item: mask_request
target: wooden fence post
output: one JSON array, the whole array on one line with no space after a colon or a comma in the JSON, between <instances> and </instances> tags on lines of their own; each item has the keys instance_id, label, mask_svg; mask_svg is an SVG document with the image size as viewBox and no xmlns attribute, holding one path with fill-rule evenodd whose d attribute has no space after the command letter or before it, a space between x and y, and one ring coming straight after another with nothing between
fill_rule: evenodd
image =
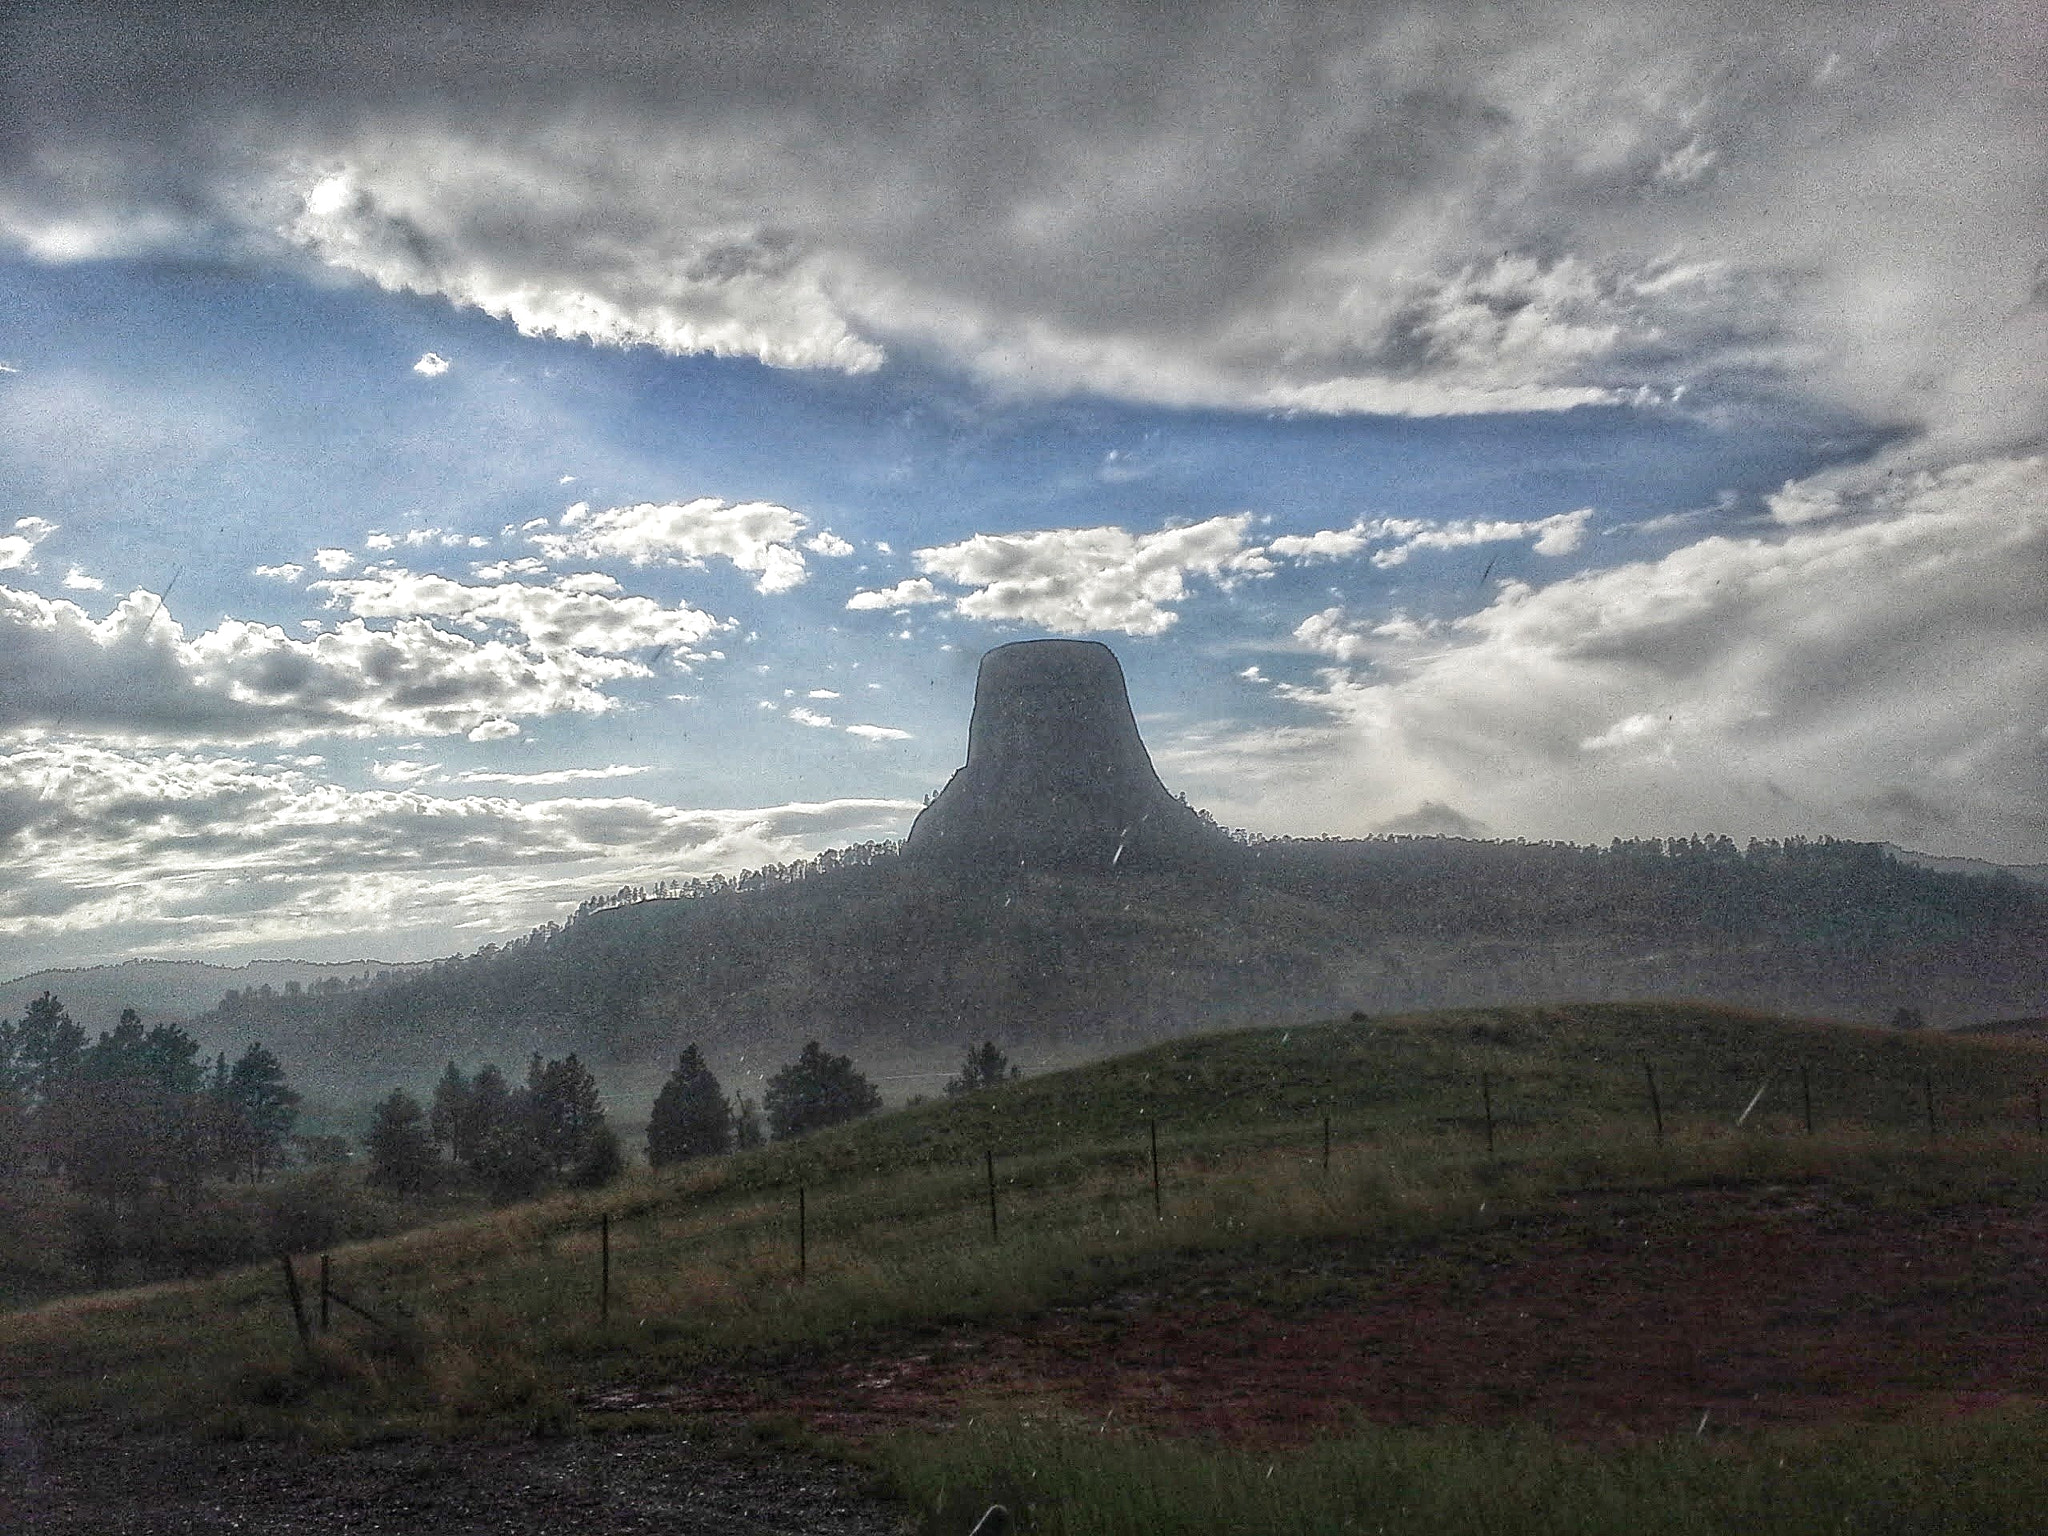
<instances>
[{"instance_id":1,"label":"wooden fence post","mask_svg":"<svg viewBox=\"0 0 2048 1536\"><path fill-rule=\"evenodd\" d=\"M1495 1127L1490 1092L1490 1075L1482 1072L1482 1095L1485 1114L1486 1135L1489 1158L1495 1156Z\"/></svg>"},{"instance_id":2,"label":"wooden fence post","mask_svg":"<svg viewBox=\"0 0 2048 1536\"><path fill-rule=\"evenodd\" d=\"M319 1329L322 1334L328 1331L330 1319L330 1255L321 1253L319 1263Z\"/></svg>"},{"instance_id":3,"label":"wooden fence post","mask_svg":"<svg viewBox=\"0 0 2048 1536\"><path fill-rule=\"evenodd\" d=\"M1657 1144L1661 1146L1664 1138L1664 1129L1661 1111L1661 1104L1653 1068L1646 1055L1643 1061L1653 1118Z\"/></svg>"},{"instance_id":4,"label":"wooden fence post","mask_svg":"<svg viewBox=\"0 0 2048 1536\"><path fill-rule=\"evenodd\" d=\"M999 1241L998 1215L996 1186L993 1167L993 1149L985 1149L986 1184L991 1235L992 1241Z\"/></svg>"},{"instance_id":5,"label":"wooden fence post","mask_svg":"<svg viewBox=\"0 0 2048 1536\"><path fill-rule=\"evenodd\" d=\"M2043 1087L2040 1081L2036 1080L2033 1085L2034 1113L2038 1138L2048 1137L2048 1123L2044 1123L2043 1104Z\"/></svg>"},{"instance_id":6,"label":"wooden fence post","mask_svg":"<svg viewBox=\"0 0 2048 1536\"><path fill-rule=\"evenodd\" d=\"M1331 1150L1331 1137L1330 1116L1326 1113L1322 1118L1322 1163L1323 1171L1327 1174L1330 1168Z\"/></svg>"},{"instance_id":7,"label":"wooden fence post","mask_svg":"<svg viewBox=\"0 0 2048 1536\"><path fill-rule=\"evenodd\" d=\"M1806 1134L1812 1135L1814 1129L1809 1070L1808 1063L1803 1059L1800 1064L1801 1085L1805 1127Z\"/></svg>"},{"instance_id":8,"label":"wooden fence post","mask_svg":"<svg viewBox=\"0 0 2048 1536\"><path fill-rule=\"evenodd\" d=\"M305 1309L298 1279L289 1254L281 1254L280 1260L283 1270L287 1299L292 1313L296 1331L302 1349L310 1350L312 1335Z\"/></svg>"},{"instance_id":9,"label":"wooden fence post","mask_svg":"<svg viewBox=\"0 0 2048 1536\"><path fill-rule=\"evenodd\" d=\"M1149 1121L1152 1187L1155 1209L1155 1219L1163 1219L1163 1210L1156 1120Z\"/></svg>"},{"instance_id":10,"label":"wooden fence post","mask_svg":"<svg viewBox=\"0 0 2048 1536\"><path fill-rule=\"evenodd\" d=\"M610 1217L608 1212L602 1212L600 1223L601 1269L600 1282L600 1322L608 1322L611 1271Z\"/></svg>"},{"instance_id":11,"label":"wooden fence post","mask_svg":"<svg viewBox=\"0 0 2048 1536\"><path fill-rule=\"evenodd\" d=\"M800 1184L799 1191L798 1255L799 1259L799 1277L800 1283L805 1280L807 1273L807 1211L806 1188Z\"/></svg>"},{"instance_id":12,"label":"wooden fence post","mask_svg":"<svg viewBox=\"0 0 2048 1536\"><path fill-rule=\"evenodd\" d=\"M1937 1132L1934 1098L1932 1087L1931 1072L1923 1072L1923 1091L1925 1100L1927 1127L1930 1138L1936 1138Z\"/></svg>"}]
</instances>

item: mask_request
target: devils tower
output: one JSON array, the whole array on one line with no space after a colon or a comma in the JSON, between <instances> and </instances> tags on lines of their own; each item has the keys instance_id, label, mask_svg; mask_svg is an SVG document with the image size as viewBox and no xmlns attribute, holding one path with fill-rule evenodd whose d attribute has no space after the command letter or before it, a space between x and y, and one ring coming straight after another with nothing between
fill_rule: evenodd
<instances>
[{"instance_id":1,"label":"devils tower","mask_svg":"<svg viewBox=\"0 0 2048 1536\"><path fill-rule=\"evenodd\" d=\"M913 824L906 849L911 858L961 868L1112 872L1181 863L1217 847L1221 836L1162 786L1138 732L1121 666L1107 646L1092 641L1038 640L1007 644L985 654L979 669L966 763Z\"/></svg>"}]
</instances>

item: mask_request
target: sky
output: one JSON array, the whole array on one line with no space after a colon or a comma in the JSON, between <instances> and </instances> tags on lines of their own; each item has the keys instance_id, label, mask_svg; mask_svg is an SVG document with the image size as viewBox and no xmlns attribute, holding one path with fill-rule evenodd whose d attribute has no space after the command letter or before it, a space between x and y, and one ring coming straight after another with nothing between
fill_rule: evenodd
<instances>
[{"instance_id":1,"label":"sky","mask_svg":"<svg viewBox=\"0 0 2048 1536\"><path fill-rule=\"evenodd\" d=\"M1087 635L1115 648L1162 779L1225 823L1269 834L1415 833L1602 842L1616 836L1849 837L2010 864L2048 861L2048 25L2043 4L1090 4L674 7L43 5L8 19L0 80L0 974L142 956L407 959L471 949L563 916L587 895L897 836L963 757L978 656L1016 638Z\"/></svg>"}]
</instances>

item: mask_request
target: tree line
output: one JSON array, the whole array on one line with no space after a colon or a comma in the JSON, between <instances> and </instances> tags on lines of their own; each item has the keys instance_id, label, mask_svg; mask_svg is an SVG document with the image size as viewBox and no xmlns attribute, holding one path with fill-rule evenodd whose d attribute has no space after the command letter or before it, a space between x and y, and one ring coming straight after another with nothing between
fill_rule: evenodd
<instances>
[{"instance_id":1,"label":"tree line","mask_svg":"<svg viewBox=\"0 0 2048 1536\"><path fill-rule=\"evenodd\" d=\"M646 1153L649 1166L657 1168L694 1157L716 1155L761 1144L761 1125L751 1099L728 1100L694 1041L685 1048L656 1098L648 1123ZM868 1115L880 1107L880 1093L846 1056L827 1053L815 1039L768 1081L764 1097L768 1128L778 1141L795 1137ZM944 1086L948 1096L971 1093L1014 1079L1019 1073L991 1041L967 1052L961 1073Z\"/></svg>"},{"instance_id":2,"label":"tree line","mask_svg":"<svg viewBox=\"0 0 2048 1536\"><path fill-rule=\"evenodd\" d=\"M556 1182L582 1188L601 1187L622 1171L624 1158L594 1077L573 1052L563 1059L544 1061L538 1052L532 1055L524 1084L512 1086L495 1064L485 1063L472 1076L450 1061L426 1106L402 1089L394 1090L378 1105L365 1144L369 1162L367 1183L400 1194L417 1194L463 1179L499 1200L525 1198Z\"/></svg>"},{"instance_id":3,"label":"tree line","mask_svg":"<svg viewBox=\"0 0 2048 1536\"><path fill-rule=\"evenodd\" d=\"M155 1195L190 1205L209 1179L262 1178L283 1161L301 1100L276 1056L257 1042L231 1063L224 1052L204 1060L196 1040L177 1025L159 1023L145 1029L134 1009L124 1010L116 1027L92 1040L47 991L30 1004L20 1021L0 1020L0 1173L40 1170L85 1193L130 1205Z\"/></svg>"}]
</instances>

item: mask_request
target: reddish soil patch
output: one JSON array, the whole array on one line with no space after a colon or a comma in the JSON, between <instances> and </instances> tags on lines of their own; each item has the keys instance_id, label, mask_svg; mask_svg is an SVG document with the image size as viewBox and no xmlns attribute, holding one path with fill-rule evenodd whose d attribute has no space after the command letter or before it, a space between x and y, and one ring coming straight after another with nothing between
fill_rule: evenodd
<instances>
[{"instance_id":1,"label":"reddish soil patch","mask_svg":"<svg viewBox=\"0 0 2048 1536\"><path fill-rule=\"evenodd\" d=\"M2048 1210L1983 1204L1910 1211L1853 1205L1821 1188L1582 1197L1566 1210L1402 1248L1333 1243L1262 1264L1193 1262L1165 1283L995 1327L959 1328L897 1340L881 1351L590 1394L589 1409L667 1407L686 1413L792 1414L816 1428L859 1438L888 1428L953 1423L995 1406L1040 1406L1225 1439L1285 1443L1330 1430L1355 1417L1393 1424L1534 1422L1574 1439L1626 1439L1695 1429L1793 1424L2048 1399L2048 1357L2041 1320L2048 1297Z\"/></svg>"}]
</instances>

